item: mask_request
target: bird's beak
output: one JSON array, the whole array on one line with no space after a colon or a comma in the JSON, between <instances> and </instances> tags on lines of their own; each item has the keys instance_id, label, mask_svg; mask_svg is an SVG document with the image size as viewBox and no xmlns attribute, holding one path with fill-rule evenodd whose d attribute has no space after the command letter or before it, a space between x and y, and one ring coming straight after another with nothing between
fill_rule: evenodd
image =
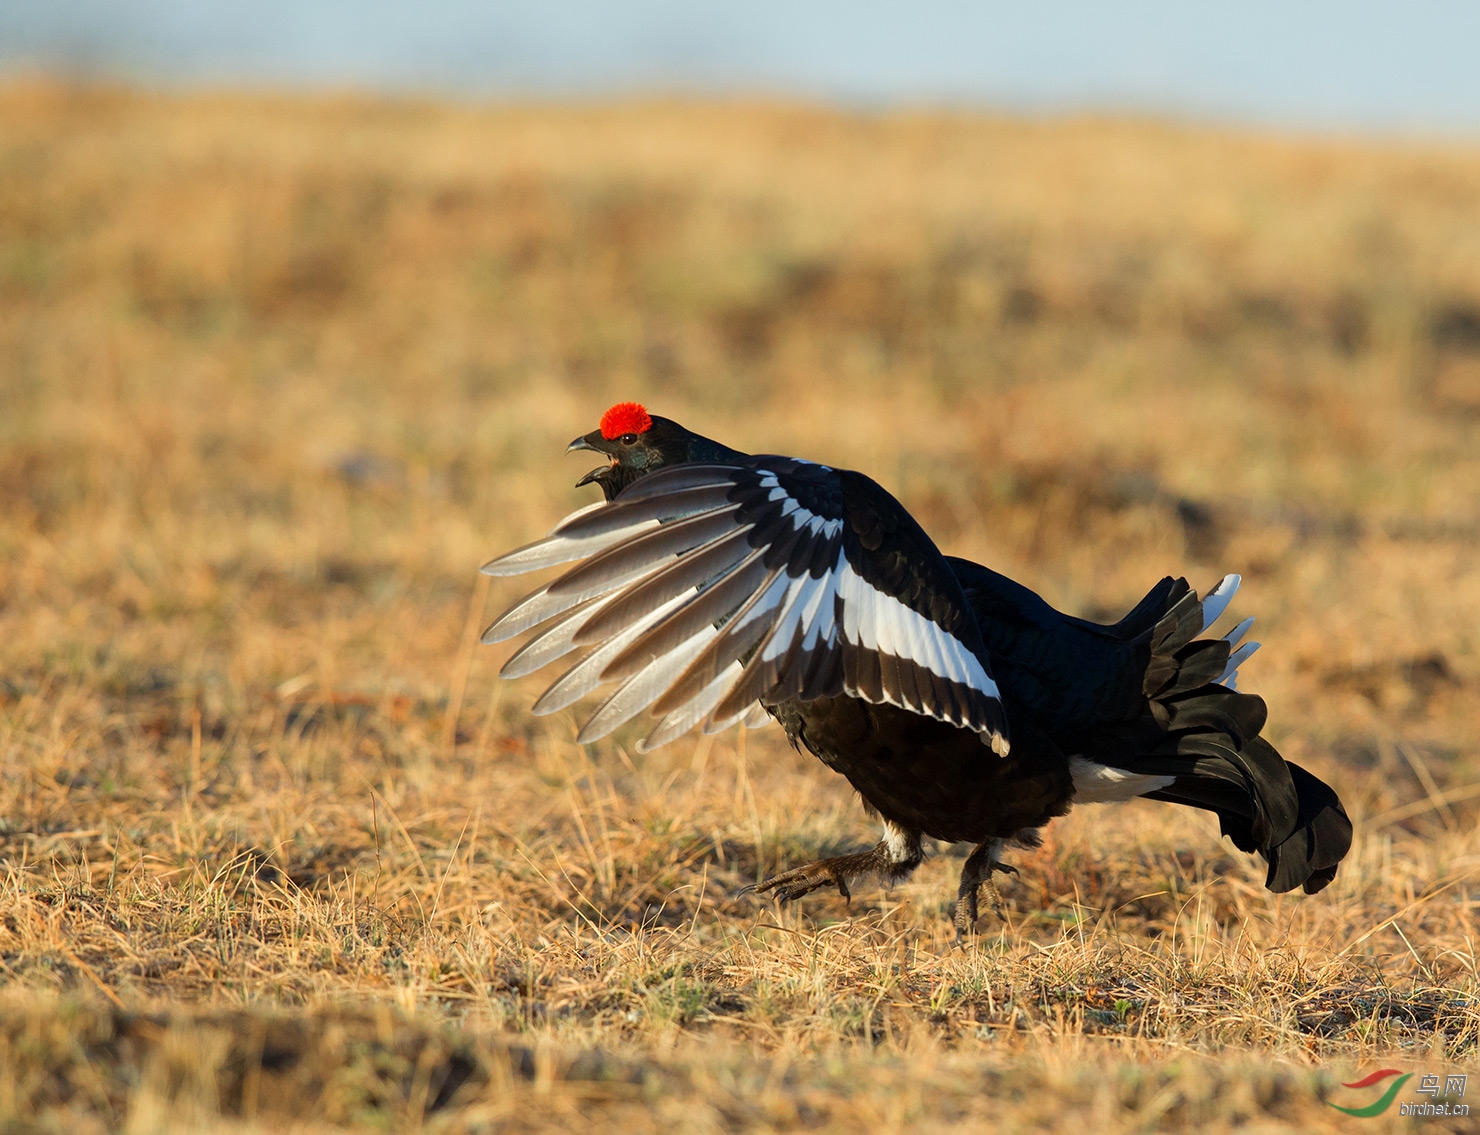
<instances>
[{"instance_id":1,"label":"bird's beak","mask_svg":"<svg viewBox=\"0 0 1480 1135\"><path fill-rule=\"evenodd\" d=\"M593 443L591 439L594 435L584 435L573 440L567 448L567 453L585 450L606 454ZM610 458L610 464L601 466L590 471L575 484L577 488L594 482L610 468L616 464L615 458Z\"/></svg>"}]
</instances>

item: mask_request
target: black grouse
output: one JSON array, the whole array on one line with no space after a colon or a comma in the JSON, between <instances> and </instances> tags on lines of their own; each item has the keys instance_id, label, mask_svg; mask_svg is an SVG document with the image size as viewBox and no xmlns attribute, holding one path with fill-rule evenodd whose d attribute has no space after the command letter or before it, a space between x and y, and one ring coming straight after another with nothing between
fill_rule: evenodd
<instances>
[{"instance_id":1,"label":"black grouse","mask_svg":"<svg viewBox=\"0 0 1480 1135\"><path fill-rule=\"evenodd\" d=\"M534 705L535 714L561 710L605 683L616 686L578 734L589 743L644 712L655 721L640 747L660 746L702 724L707 732L776 718L790 738L846 777L883 821L883 839L871 850L810 863L759 884L785 901L833 884L845 895L857 878L902 881L922 862L921 836L976 844L962 870L954 922L962 934L975 925L981 885L997 905L993 875L1006 845L1036 846L1039 828L1077 803L1150 798L1211 810L1237 847L1265 858L1269 890L1318 892L1331 881L1351 842L1351 825L1336 792L1264 741L1265 702L1235 689L1238 667L1259 644L1239 645L1252 618L1221 638L1202 638L1239 588L1232 574L1201 599L1183 579L1164 578L1118 623L1102 625L1060 613L1032 591L978 564L944 555L898 501L864 474L787 457L745 455L626 402L607 410L598 429L570 444L609 459L578 482L599 484L606 499L566 517L545 539L491 561L482 570L499 577L580 561L501 616L482 636L489 643L541 628L502 668L504 677L519 677L584 647L589 649Z\"/></svg>"}]
</instances>

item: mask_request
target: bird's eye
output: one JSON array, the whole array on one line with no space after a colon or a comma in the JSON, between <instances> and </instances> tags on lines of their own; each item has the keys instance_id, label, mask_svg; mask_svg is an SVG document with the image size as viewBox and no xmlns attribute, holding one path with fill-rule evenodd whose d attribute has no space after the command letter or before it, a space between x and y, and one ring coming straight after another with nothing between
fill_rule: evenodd
<instances>
[{"instance_id":1,"label":"bird's eye","mask_svg":"<svg viewBox=\"0 0 1480 1135\"><path fill-rule=\"evenodd\" d=\"M630 446L636 443L638 435L634 433L628 433L621 436L619 440L623 445Z\"/></svg>"}]
</instances>

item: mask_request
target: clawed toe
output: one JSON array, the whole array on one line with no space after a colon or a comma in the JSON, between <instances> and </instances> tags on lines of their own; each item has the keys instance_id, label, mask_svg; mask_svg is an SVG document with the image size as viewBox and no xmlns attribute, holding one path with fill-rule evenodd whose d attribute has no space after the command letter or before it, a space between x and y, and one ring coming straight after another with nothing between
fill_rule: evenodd
<instances>
[{"instance_id":1,"label":"clawed toe","mask_svg":"<svg viewBox=\"0 0 1480 1135\"><path fill-rule=\"evenodd\" d=\"M958 899L953 920L958 944L963 943L968 936L974 932L980 916L977 888ZM1001 895L990 878L979 885L985 891L990 909L999 920L1005 920Z\"/></svg>"},{"instance_id":2,"label":"clawed toe","mask_svg":"<svg viewBox=\"0 0 1480 1135\"><path fill-rule=\"evenodd\" d=\"M959 945L974 931L979 915L979 892L984 891L989 905L996 916L1005 922L1002 897L994 881L995 873L1019 874L1015 866L993 860L992 856L1000 846L1000 840L984 842L976 848L963 867L958 900L953 920Z\"/></svg>"},{"instance_id":3,"label":"clawed toe","mask_svg":"<svg viewBox=\"0 0 1480 1135\"><path fill-rule=\"evenodd\" d=\"M789 903L828 885L836 885L844 901L852 899L845 878L823 863L815 863L777 875L751 888L757 893L773 892L775 897L782 903Z\"/></svg>"},{"instance_id":4,"label":"clawed toe","mask_svg":"<svg viewBox=\"0 0 1480 1135\"><path fill-rule=\"evenodd\" d=\"M901 865L891 864L883 844L868 851L820 860L774 876L753 888L758 893L772 893L781 903L788 903L827 886L836 886L844 901L852 899L848 880L871 876L904 877L918 860Z\"/></svg>"},{"instance_id":5,"label":"clawed toe","mask_svg":"<svg viewBox=\"0 0 1480 1135\"><path fill-rule=\"evenodd\" d=\"M988 901L993 913L1000 919L1005 919L1003 911L1003 900L1001 894L994 881L989 877L983 885L988 897Z\"/></svg>"},{"instance_id":6,"label":"clawed toe","mask_svg":"<svg viewBox=\"0 0 1480 1135\"><path fill-rule=\"evenodd\" d=\"M956 939L958 944L963 943L975 927L979 912L978 911L976 895L972 894L959 897L953 921L956 931Z\"/></svg>"}]
</instances>

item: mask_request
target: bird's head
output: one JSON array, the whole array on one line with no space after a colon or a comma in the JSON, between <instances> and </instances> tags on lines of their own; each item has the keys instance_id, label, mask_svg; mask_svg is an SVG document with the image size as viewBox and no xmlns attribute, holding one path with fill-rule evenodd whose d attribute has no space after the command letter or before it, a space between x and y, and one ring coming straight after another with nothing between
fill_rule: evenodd
<instances>
[{"instance_id":1,"label":"bird's head","mask_svg":"<svg viewBox=\"0 0 1480 1135\"><path fill-rule=\"evenodd\" d=\"M640 404L629 402L614 405L603 414L597 429L572 441L567 451L590 450L606 456L610 463L591 470L576 485L594 483L600 486L607 500L611 500L624 488L643 476L664 466L690 461L716 458L704 449L725 449L694 434L672 420L652 415Z\"/></svg>"}]
</instances>

